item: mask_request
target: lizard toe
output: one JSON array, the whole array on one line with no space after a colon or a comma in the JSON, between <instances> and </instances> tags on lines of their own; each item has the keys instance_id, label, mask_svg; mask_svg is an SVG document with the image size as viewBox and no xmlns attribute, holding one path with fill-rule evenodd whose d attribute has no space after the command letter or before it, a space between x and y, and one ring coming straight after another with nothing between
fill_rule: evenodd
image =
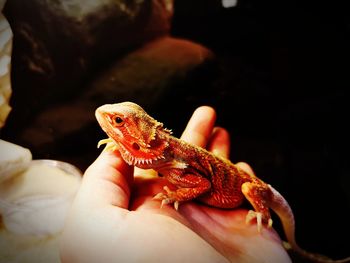
<instances>
[{"instance_id":1,"label":"lizard toe","mask_svg":"<svg viewBox=\"0 0 350 263\"><path fill-rule=\"evenodd\" d=\"M246 220L245 220L247 224L251 222L254 219L256 219L257 223L257 229L260 234L262 227L262 213L251 210L249 210L246 216ZM272 225L272 222L271 223Z\"/></svg>"}]
</instances>

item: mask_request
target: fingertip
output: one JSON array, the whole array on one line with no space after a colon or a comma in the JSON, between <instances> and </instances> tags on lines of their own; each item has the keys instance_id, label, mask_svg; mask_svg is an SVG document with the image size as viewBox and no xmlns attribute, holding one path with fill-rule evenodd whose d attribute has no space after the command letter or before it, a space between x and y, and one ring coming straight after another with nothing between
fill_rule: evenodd
<instances>
[{"instance_id":1,"label":"fingertip","mask_svg":"<svg viewBox=\"0 0 350 263\"><path fill-rule=\"evenodd\" d=\"M114 205L123 208L127 208L130 196L131 189L133 182L133 168L125 163L120 156L119 152L111 151L102 151L98 157L86 170L83 177L83 182L79 193L80 199L88 205L91 206L91 204L100 205Z\"/></svg>"},{"instance_id":2,"label":"fingertip","mask_svg":"<svg viewBox=\"0 0 350 263\"><path fill-rule=\"evenodd\" d=\"M207 106L199 106L193 113L181 137L184 141L195 144L201 147L205 147L211 135L213 127L215 123L216 119L216 112L213 107Z\"/></svg>"},{"instance_id":3,"label":"fingertip","mask_svg":"<svg viewBox=\"0 0 350 263\"><path fill-rule=\"evenodd\" d=\"M237 165L235 166L237 166L241 169L245 171L247 173L252 176L255 176L255 174L252 168L248 163L244 162L239 162L235 164Z\"/></svg>"},{"instance_id":4,"label":"fingertip","mask_svg":"<svg viewBox=\"0 0 350 263\"><path fill-rule=\"evenodd\" d=\"M85 176L90 176L107 179L108 177L108 173L102 173L101 170L106 170L106 169L120 172L123 174L127 174L130 168L123 160L120 155L119 151L117 151L103 150L93 163L89 166L85 172Z\"/></svg>"},{"instance_id":5,"label":"fingertip","mask_svg":"<svg viewBox=\"0 0 350 263\"><path fill-rule=\"evenodd\" d=\"M199 106L194 112L194 114L196 114L197 116L197 114L210 116L216 118L216 112L214 108L210 106L206 105L201 105L203 106Z\"/></svg>"},{"instance_id":6,"label":"fingertip","mask_svg":"<svg viewBox=\"0 0 350 263\"><path fill-rule=\"evenodd\" d=\"M226 158L229 158L230 152L230 135L228 131L224 128L220 127L215 127L212 133L212 135L208 146L208 150L219 156Z\"/></svg>"}]
</instances>

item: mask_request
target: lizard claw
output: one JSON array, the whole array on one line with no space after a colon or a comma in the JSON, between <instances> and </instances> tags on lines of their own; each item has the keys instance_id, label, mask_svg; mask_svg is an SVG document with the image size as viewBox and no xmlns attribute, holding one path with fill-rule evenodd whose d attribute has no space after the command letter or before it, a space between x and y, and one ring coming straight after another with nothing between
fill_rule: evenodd
<instances>
[{"instance_id":1,"label":"lizard claw","mask_svg":"<svg viewBox=\"0 0 350 263\"><path fill-rule=\"evenodd\" d=\"M152 198L155 200L164 200L166 197L167 196L163 193L161 192L157 194Z\"/></svg>"},{"instance_id":2,"label":"lizard claw","mask_svg":"<svg viewBox=\"0 0 350 263\"><path fill-rule=\"evenodd\" d=\"M161 192L157 194L153 197L153 199L158 200L162 200L162 204L163 202L165 205L165 201L164 203L163 201L170 198L168 197L171 192L169 188L166 186L164 186L163 189L164 189L166 193ZM170 199L169 202L166 203L167 204L170 203Z\"/></svg>"},{"instance_id":3,"label":"lizard claw","mask_svg":"<svg viewBox=\"0 0 350 263\"><path fill-rule=\"evenodd\" d=\"M165 205L169 204L170 202L171 204L171 200L167 198L166 198L162 200L161 203L161 208Z\"/></svg>"},{"instance_id":4,"label":"lizard claw","mask_svg":"<svg viewBox=\"0 0 350 263\"><path fill-rule=\"evenodd\" d=\"M268 225L267 223L268 228L272 228L273 221L270 217L268 220Z\"/></svg>"},{"instance_id":5,"label":"lizard claw","mask_svg":"<svg viewBox=\"0 0 350 263\"><path fill-rule=\"evenodd\" d=\"M161 200L161 208L165 205L169 204L173 204L175 209L178 210L179 206L180 203L174 197L174 192L170 190L167 186L164 186L163 188L166 193L164 193L162 192L157 194L152 198L156 200Z\"/></svg>"},{"instance_id":6,"label":"lizard claw","mask_svg":"<svg viewBox=\"0 0 350 263\"><path fill-rule=\"evenodd\" d=\"M262 213L251 210L249 210L246 216L246 224L247 224L252 220L256 218L257 222L258 233L259 232L260 234L262 227ZM270 217L267 222L267 227L270 228L272 227L273 221Z\"/></svg>"},{"instance_id":7,"label":"lizard claw","mask_svg":"<svg viewBox=\"0 0 350 263\"><path fill-rule=\"evenodd\" d=\"M105 139L103 139L98 142L97 148L99 148L101 145L106 144L106 146L104 150L105 151L112 151L112 152L118 149L118 145L115 143L113 139L109 138Z\"/></svg>"},{"instance_id":8,"label":"lizard claw","mask_svg":"<svg viewBox=\"0 0 350 263\"><path fill-rule=\"evenodd\" d=\"M174 203L174 207L176 211L178 211L179 205L179 201L175 201Z\"/></svg>"},{"instance_id":9,"label":"lizard claw","mask_svg":"<svg viewBox=\"0 0 350 263\"><path fill-rule=\"evenodd\" d=\"M105 138L107 139L103 139L98 142L97 148L99 148L101 145L113 142L114 141L110 138Z\"/></svg>"},{"instance_id":10,"label":"lizard claw","mask_svg":"<svg viewBox=\"0 0 350 263\"><path fill-rule=\"evenodd\" d=\"M262 226L262 214L260 212L256 212L252 210L249 210L246 216L246 224L247 224L252 220L256 218L257 222L257 228L259 233L261 232ZM270 220L269 221L270 223Z\"/></svg>"},{"instance_id":11,"label":"lizard claw","mask_svg":"<svg viewBox=\"0 0 350 263\"><path fill-rule=\"evenodd\" d=\"M178 210L179 206L179 201L174 201L173 199L167 198L165 199L163 199L161 203L161 208L165 205L173 203L175 210Z\"/></svg>"}]
</instances>

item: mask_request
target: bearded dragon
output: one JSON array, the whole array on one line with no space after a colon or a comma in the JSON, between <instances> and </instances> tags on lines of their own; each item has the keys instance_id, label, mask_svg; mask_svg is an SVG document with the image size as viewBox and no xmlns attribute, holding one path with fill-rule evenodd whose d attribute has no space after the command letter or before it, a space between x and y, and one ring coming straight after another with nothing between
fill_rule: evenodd
<instances>
[{"instance_id":1,"label":"bearded dragon","mask_svg":"<svg viewBox=\"0 0 350 263\"><path fill-rule=\"evenodd\" d=\"M305 257L316 262L350 262L350 257L342 260L333 260L320 255L307 252L298 246L295 239L295 223L293 213L289 205L282 195L270 185L264 182L254 175L249 174L228 160L195 145L190 144L171 135L171 131L167 129L159 122L150 116L138 105L131 102L125 102L114 104L107 104L97 108L95 113L98 123L109 138L100 141L97 147L108 142L110 147L118 149L125 162L142 169L154 169L164 177L178 189L171 191L168 187L164 187L164 192L157 194L154 199L161 200L161 206L172 203L177 210L180 203L194 199L198 200L210 206L227 209L239 207L246 198L254 209L248 212L246 218L247 223L255 219L259 233L263 226L272 227L272 220L270 214L271 208L281 220L288 242L293 250Z\"/></svg>"}]
</instances>

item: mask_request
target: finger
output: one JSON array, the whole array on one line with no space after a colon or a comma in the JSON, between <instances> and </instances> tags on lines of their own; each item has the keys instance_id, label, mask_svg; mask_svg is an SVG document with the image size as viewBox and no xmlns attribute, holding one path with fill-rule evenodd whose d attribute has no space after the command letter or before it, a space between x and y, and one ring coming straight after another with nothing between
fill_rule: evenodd
<instances>
[{"instance_id":1,"label":"finger","mask_svg":"<svg viewBox=\"0 0 350 263\"><path fill-rule=\"evenodd\" d=\"M230 136L227 130L223 128L219 127L215 127L211 136L207 149L215 154L222 157L228 159L230 154Z\"/></svg>"},{"instance_id":2,"label":"finger","mask_svg":"<svg viewBox=\"0 0 350 263\"><path fill-rule=\"evenodd\" d=\"M130 190L133 180L133 169L124 162L117 151L102 151L99 157L91 165L86 171L83 178L82 184L77 196L82 205L86 204L93 209L94 206L111 205L123 208L127 208L129 204L130 194Z\"/></svg>"},{"instance_id":3,"label":"finger","mask_svg":"<svg viewBox=\"0 0 350 263\"><path fill-rule=\"evenodd\" d=\"M238 162L236 165L247 173L252 176L255 176L255 174L253 170L250 165L244 162Z\"/></svg>"},{"instance_id":4,"label":"finger","mask_svg":"<svg viewBox=\"0 0 350 263\"><path fill-rule=\"evenodd\" d=\"M212 131L216 118L216 114L215 110L211 107L207 106L201 106L195 110L184 131L180 138L190 143L192 143L201 147L205 147L212 133Z\"/></svg>"}]
</instances>

